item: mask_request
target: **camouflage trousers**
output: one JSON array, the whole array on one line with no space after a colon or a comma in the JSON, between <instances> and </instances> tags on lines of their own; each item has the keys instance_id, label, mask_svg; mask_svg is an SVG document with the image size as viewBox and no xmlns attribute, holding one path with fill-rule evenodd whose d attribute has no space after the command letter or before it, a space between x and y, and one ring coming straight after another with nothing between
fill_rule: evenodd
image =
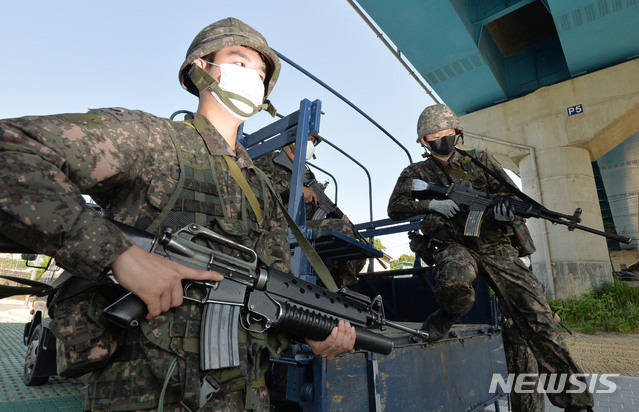
<instances>
[{"instance_id":1,"label":"camouflage trousers","mask_svg":"<svg viewBox=\"0 0 639 412\"><path fill-rule=\"evenodd\" d=\"M543 288L540 282L518 257L518 251L509 244L492 244L478 251L456 243L452 243L443 248L438 249L433 256L436 262L435 273L435 297L444 311L461 316L469 311L474 302L477 280L480 275L487 281L497 296L506 313L510 315L537 361L540 373L573 375L583 373L572 358L553 320L553 314L546 300ZM591 392L577 393L570 393L571 388L577 392L579 388L575 385L568 384L560 393L548 393L548 397L555 406L563 408L585 408L594 404ZM582 382L587 383L583 377L578 377Z\"/></svg>"},{"instance_id":2,"label":"camouflage trousers","mask_svg":"<svg viewBox=\"0 0 639 412\"><path fill-rule=\"evenodd\" d=\"M507 365L508 373L516 376L520 374L538 374L539 372L537 361L518 329L510 318L507 318L502 321L500 321ZM545 397L543 392L535 391L528 393L520 393L512 390L510 394L511 408L513 412L545 412ZM537 380L534 387L537 387Z\"/></svg>"},{"instance_id":3,"label":"camouflage trousers","mask_svg":"<svg viewBox=\"0 0 639 412\"><path fill-rule=\"evenodd\" d=\"M350 289L355 289L358 281L357 274L361 271L365 264L365 259L350 260L344 259L340 259L334 261L330 272L338 286L344 286ZM355 229L347 222L341 219L325 219L323 220L311 220L307 221L307 226L316 230L335 230L352 238L357 239Z\"/></svg>"}]
</instances>

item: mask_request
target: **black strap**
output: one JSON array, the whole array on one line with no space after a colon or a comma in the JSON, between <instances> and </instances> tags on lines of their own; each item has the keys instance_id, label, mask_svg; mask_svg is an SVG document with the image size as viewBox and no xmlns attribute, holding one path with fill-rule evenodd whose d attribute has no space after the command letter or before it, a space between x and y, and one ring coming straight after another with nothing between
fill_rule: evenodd
<instances>
[{"instance_id":1,"label":"black strap","mask_svg":"<svg viewBox=\"0 0 639 412\"><path fill-rule=\"evenodd\" d=\"M441 184L445 186L449 186L450 184L454 183L454 181L450 175L439 161L431 155L429 158L431 161L431 163L434 163L436 167L440 169L444 176L448 179L448 183L444 182L442 177L441 177L439 173L435 172Z\"/></svg>"},{"instance_id":2,"label":"black strap","mask_svg":"<svg viewBox=\"0 0 639 412\"><path fill-rule=\"evenodd\" d=\"M258 168L255 168L256 173L263 179L283 213L296 240L313 268L326 287L327 288L332 291L337 291L338 288L333 278L325 264L295 222L288 212L281 199L280 195L274 188L270 180L262 170Z\"/></svg>"},{"instance_id":3,"label":"black strap","mask_svg":"<svg viewBox=\"0 0 639 412\"><path fill-rule=\"evenodd\" d=\"M516 187L507 181L501 176L496 173L483 164L478 160L467 152L463 150L456 147L455 150L461 154L470 158L474 163L480 167L498 181L512 193L519 197L523 201L529 202L537 206L542 207L538 202L531 198Z\"/></svg>"}]
</instances>

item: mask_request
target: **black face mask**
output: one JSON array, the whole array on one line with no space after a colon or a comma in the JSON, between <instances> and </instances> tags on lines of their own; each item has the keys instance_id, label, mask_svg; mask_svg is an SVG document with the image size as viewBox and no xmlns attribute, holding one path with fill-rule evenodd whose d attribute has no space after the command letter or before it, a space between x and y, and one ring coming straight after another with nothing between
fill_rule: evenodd
<instances>
[{"instance_id":1,"label":"black face mask","mask_svg":"<svg viewBox=\"0 0 639 412\"><path fill-rule=\"evenodd\" d=\"M453 153L458 135L445 136L436 140L430 141L428 143L430 149L434 154L442 156L447 156Z\"/></svg>"}]
</instances>

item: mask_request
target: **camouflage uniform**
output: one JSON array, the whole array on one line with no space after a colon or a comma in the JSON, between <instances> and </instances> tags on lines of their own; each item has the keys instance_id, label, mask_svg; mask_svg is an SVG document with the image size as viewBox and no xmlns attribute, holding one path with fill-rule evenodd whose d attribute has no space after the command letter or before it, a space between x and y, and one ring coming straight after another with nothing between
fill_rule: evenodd
<instances>
[{"instance_id":1,"label":"camouflage uniform","mask_svg":"<svg viewBox=\"0 0 639 412\"><path fill-rule=\"evenodd\" d=\"M290 272L290 260L286 222L243 147L230 148L214 127L203 118L207 125L204 135L182 122L173 122L141 112L122 109L101 109L85 113L9 119L0 122L1 153L0 184L2 192L0 230L20 243L55 257L57 263L79 277L94 280L117 257L132 245L131 241L95 210L84 205L81 194L88 194L103 208L106 216L144 230L159 218L162 223L155 231L193 221L204 225L255 250L266 264ZM93 372L89 380L85 408L101 410L147 409L156 407L165 377L168 382L164 402L179 409L181 401L196 410L200 381L198 355L184 343L189 340L198 342L201 307L185 300L184 304L118 337L118 348L106 366ZM269 354L277 355L282 343L273 335L241 332L242 364L240 368L215 371L209 375L222 386L211 402L216 406L207 410L236 410L250 407L261 411L268 411L268 397L259 384L267 365ZM228 171L223 154L234 159L258 198L264 219L261 227L240 188ZM178 198L167 217L161 215L183 178ZM253 387L257 383L251 405L244 405L243 389ZM177 359L174 375L166 377L168 366Z\"/></svg>"},{"instance_id":2,"label":"camouflage uniform","mask_svg":"<svg viewBox=\"0 0 639 412\"><path fill-rule=\"evenodd\" d=\"M462 316L469 311L474 302L477 277L481 276L487 281L499 299L501 304L528 343L538 362L540 373L582 373L569 353L553 321L553 314L546 301L543 288L538 280L519 258L517 249L511 244L512 226L495 220L492 209L484 213L479 238L464 237L463 232L467 214L461 211L449 219L440 214L432 212L428 207L430 200L414 200L411 191L413 178L442 185L465 180L471 181L475 189L494 194L509 195L501 184L466 157L455 152L441 169L432 156L424 161L412 164L402 171L390 198L388 206L388 214L391 219L398 220L425 214L420 224L424 243L414 249L433 252L431 256L425 256L424 260L432 259L435 263L435 295L442 311L456 317ZM462 129L456 118L437 117L437 112L430 118L425 116L434 106L425 110L418 123L418 138L441 130ZM547 394L554 405L566 408L584 408L593 404L592 395L588 392L582 394L564 393ZM478 152L475 157L483 164L506 180L511 181L496 160L486 152ZM452 114L448 108L441 105L447 112Z\"/></svg>"},{"instance_id":3,"label":"camouflage uniform","mask_svg":"<svg viewBox=\"0 0 639 412\"><path fill-rule=\"evenodd\" d=\"M500 320L500 326L502 330L502 334L508 370L509 374L538 374L539 371L536 358L518 329L510 318L505 317ZM511 404L513 412L545 412L545 398L544 393L535 390L531 393L519 393L515 391L511 391L510 396Z\"/></svg>"},{"instance_id":4,"label":"camouflage uniform","mask_svg":"<svg viewBox=\"0 0 639 412\"><path fill-rule=\"evenodd\" d=\"M287 207L290 194L292 174L292 170L278 163L272 162L274 158L284 152L273 152L255 160L255 165L265 172L273 183L276 190L278 190L283 200ZM335 280L338 286L345 286L351 289L357 289L357 275L362 269L365 264L365 259L358 259L356 260L340 260L333 262L331 273ZM317 230L335 230L348 236L355 239L356 235L355 231L352 225L342 219L332 218L313 220L308 218L313 216L319 207L315 204L311 202L305 204L305 210L307 219L306 223L307 227ZM314 179L315 177L312 171L307 167L305 170L305 179Z\"/></svg>"}]
</instances>

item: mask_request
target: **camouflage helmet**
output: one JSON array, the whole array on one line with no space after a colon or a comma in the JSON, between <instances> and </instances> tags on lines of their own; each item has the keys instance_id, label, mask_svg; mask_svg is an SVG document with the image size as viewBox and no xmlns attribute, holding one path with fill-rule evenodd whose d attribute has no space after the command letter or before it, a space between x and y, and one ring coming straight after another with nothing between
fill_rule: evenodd
<instances>
[{"instance_id":1,"label":"camouflage helmet","mask_svg":"<svg viewBox=\"0 0 639 412\"><path fill-rule=\"evenodd\" d=\"M187 52L185 60L179 69L179 78L181 86L196 96L199 96L199 92L187 74L189 68L194 60L230 46L245 46L258 52L266 62L267 66L265 84L265 98L270 94L278 78L281 66L278 56L268 45L266 39L257 31L245 23L235 18L230 17L218 21L204 28L196 35Z\"/></svg>"},{"instance_id":2,"label":"camouflage helmet","mask_svg":"<svg viewBox=\"0 0 639 412\"><path fill-rule=\"evenodd\" d=\"M419 118L417 126L417 142L419 143L424 136L429 134L433 134L446 129L455 129L459 131L463 131L463 127L455 114L449 107L443 104L437 104L425 108Z\"/></svg>"}]
</instances>

